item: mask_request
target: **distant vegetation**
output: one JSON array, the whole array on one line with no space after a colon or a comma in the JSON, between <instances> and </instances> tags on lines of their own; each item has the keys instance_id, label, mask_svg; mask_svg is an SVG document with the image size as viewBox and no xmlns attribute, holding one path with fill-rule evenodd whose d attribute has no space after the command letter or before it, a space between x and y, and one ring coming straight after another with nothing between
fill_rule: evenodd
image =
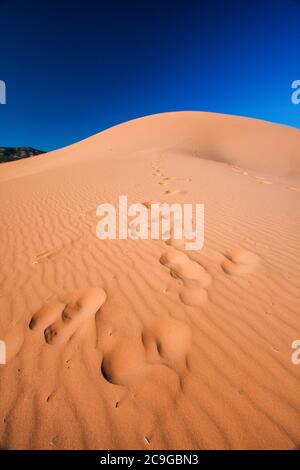
<instances>
[{"instance_id":1,"label":"distant vegetation","mask_svg":"<svg viewBox=\"0 0 300 470\"><path fill-rule=\"evenodd\" d=\"M2 163L14 161L45 153L44 151L39 150L29 147L0 147L0 163Z\"/></svg>"}]
</instances>

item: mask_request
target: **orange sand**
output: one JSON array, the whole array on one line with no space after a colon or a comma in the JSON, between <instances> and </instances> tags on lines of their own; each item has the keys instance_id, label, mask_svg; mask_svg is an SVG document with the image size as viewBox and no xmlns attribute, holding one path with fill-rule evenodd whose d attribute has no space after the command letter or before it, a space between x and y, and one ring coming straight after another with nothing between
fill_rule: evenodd
<instances>
[{"instance_id":1,"label":"orange sand","mask_svg":"<svg viewBox=\"0 0 300 470\"><path fill-rule=\"evenodd\" d=\"M6 340L8 364L0 366L0 447L10 449L236 449L297 448L300 444L300 367L291 363L291 343L300 337L300 193L300 131L251 119L205 113L181 112L151 116L122 124L69 147L44 155L0 166L1 199L0 210L1 235L0 308L0 339ZM205 245L202 251L185 251L180 241L144 240L101 241L96 238L96 207L103 202L116 203L120 194L128 195L130 202L184 202L205 204Z\"/></svg>"}]
</instances>

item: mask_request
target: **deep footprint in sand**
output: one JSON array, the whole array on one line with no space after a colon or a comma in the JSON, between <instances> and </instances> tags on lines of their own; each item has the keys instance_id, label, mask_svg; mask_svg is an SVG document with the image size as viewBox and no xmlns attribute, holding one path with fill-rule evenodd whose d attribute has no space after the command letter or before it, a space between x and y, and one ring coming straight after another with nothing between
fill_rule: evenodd
<instances>
[{"instance_id":1,"label":"deep footprint in sand","mask_svg":"<svg viewBox=\"0 0 300 470\"><path fill-rule=\"evenodd\" d=\"M146 351L148 361L153 364L160 363L179 371L186 366L186 358L192 342L192 335L190 327L184 322L170 318L155 320L150 326L143 331L142 336L143 343Z\"/></svg>"},{"instance_id":2,"label":"deep footprint in sand","mask_svg":"<svg viewBox=\"0 0 300 470\"><path fill-rule=\"evenodd\" d=\"M162 264L170 269L170 272L173 277L182 279L186 285L193 287L199 286L203 288L207 288L211 282L211 277L209 273L199 264L191 259L184 253L180 251L176 250L171 250L161 255L160 261Z\"/></svg>"},{"instance_id":3,"label":"deep footprint in sand","mask_svg":"<svg viewBox=\"0 0 300 470\"><path fill-rule=\"evenodd\" d=\"M104 290L100 288L92 288L87 291L77 300L66 305L61 315L61 319L50 325L44 332L45 339L48 344L63 344L67 342L83 322L94 316L106 300L106 294Z\"/></svg>"},{"instance_id":4,"label":"deep footprint in sand","mask_svg":"<svg viewBox=\"0 0 300 470\"><path fill-rule=\"evenodd\" d=\"M94 316L106 300L106 292L101 288L91 288L78 298L66 304L58 302L42 307L31 319L29 326L32 330L39 330L44 329L44 335L46 343L53 345L60 344L64 344L69 340L84 321Z\"/></svg>"},{"instance_id":5,"label":"deep footprint in sand","mask_svg":"<svg viewBox=\"0 0 300 470\"><path fill-rule=\"evenodd\" d=\"M188 287L183 287L180 292L179 296L182 302L186 305L194 307L198 306L202 306L206 304L208 300L208 294L206 289L197 287L196 288Z\"/></svg>"},{"instance_id":6,"label":"deep footprint in sand","mask_svg":"<svg viewBox=\"0 0 300 470\"><path fill-rule=\"evenodd\" d=\"M156 320L143 330L141 336L124 337L116 339L110 348L104 352L101 368L101 372L106 380L111 383L117 385L129 386L135 383L142 381L145 376L155 370L155 366L160 366L164 365L174 370L174 372L179 373L186 368L187 360L187 355L192 343L192 336L190 327L186 323L170 318Z\"/></svg>"},{"instance_id":7,"label":"deep footprint in sand","mask_svg":"<svg viewBox=\"0 0 300 470\"><path fill-rule=\"evenodd\" d=\"M31 319L29 324L29 328L33 330L44 330L48 325L53 323L60 318L63 310L65 306L65 304L59 301L44 305Z\"/></svg>"},{"instance_id":8,"label":"deep footprint in sand","mask_svg":"<svg viewBox=\"0 0 300 470\"><path fill-rule=\"evenodd\" d=\"M145 351L140 337L126 337L122 338L119 338L108 351L105 351L101 366L101 371L105 379L112 384L126 386L142 377L146 366L145 355Z\"/></svg>"},{"instance_id":9,"label":"deep footprint in sand","mask_svg":"<svg viewBox=\"0 0 300 470\"><path fill-rule=\"evenodd\" d=\"M238 275L247 274L253 272L259 263L259 257L255 254L249 251L241 249L236 249L225 253L224 258L221 264L221 267L226 274L234 275Z\"/></svg>"},{"instance_id":10,"label":"deep footprint in sand","mask_svg":"<svg viewBox=\"0 0 300 470\"><path fill-rule=\"evenodd\" d=\"M186 305L194 307L199 307L204 305L208 299L207 289L210 285L212 280L210 274L198 263L192 260L184 253L174 249L163 254L160 259L161 264L169 268L172 277L182 280L184 285L179 294L180 300Z\"/></svg>"}]
</instances>

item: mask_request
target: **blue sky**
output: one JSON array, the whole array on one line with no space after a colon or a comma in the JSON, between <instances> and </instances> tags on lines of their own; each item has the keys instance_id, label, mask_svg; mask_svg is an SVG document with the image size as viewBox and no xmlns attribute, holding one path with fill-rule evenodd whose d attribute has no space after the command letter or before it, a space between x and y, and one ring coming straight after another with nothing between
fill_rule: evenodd
<instances>
[{"instance_id":1,"label":"blue sky","mask_svg":"<svg viewBox=\"0 0 300 470\"><path fill-rule=\"evenodd\" d=\"M108 1L74 0L0 0L0 79L7 83L7 105L0 105L0 146L31 146L46 150L58 148L80 140L118 123L137 117L160 112L182 110L200 110L256 117L300 128L300 107L291 103L291 83L300 77L300 0L262 0L258 1L232 0L112 0Z\"/></svg>"}]
</instances>

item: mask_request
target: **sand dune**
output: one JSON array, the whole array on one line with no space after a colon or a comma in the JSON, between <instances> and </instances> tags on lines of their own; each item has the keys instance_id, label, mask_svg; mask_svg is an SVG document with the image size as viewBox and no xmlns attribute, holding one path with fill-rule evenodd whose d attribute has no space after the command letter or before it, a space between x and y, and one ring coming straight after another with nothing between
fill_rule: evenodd
<instances>
[{"instance_id":1,"label":"sand dune","mask_svg":"<svg viewBox=\"0 0 300 470\"><path fill-rule=\"evenodd\" d=\"M117 126L69 147L30 159L0 165L1 270L0 275L0 338L7 344L7 365L0 365L0 447L10 449L267 449L292 449L300 447L300 366L291 364L292 342L300 337L300 259L300 132L294 129L256 120L208 113L181 112L150 116ZM186 251L181 240L99 240L96 236L96 207L103 202L117 203L120 194L126 194L131 202L141 202L149 209L152 202L205 203L205 245L201 251Z\"/></svg>"}]
</instances>

